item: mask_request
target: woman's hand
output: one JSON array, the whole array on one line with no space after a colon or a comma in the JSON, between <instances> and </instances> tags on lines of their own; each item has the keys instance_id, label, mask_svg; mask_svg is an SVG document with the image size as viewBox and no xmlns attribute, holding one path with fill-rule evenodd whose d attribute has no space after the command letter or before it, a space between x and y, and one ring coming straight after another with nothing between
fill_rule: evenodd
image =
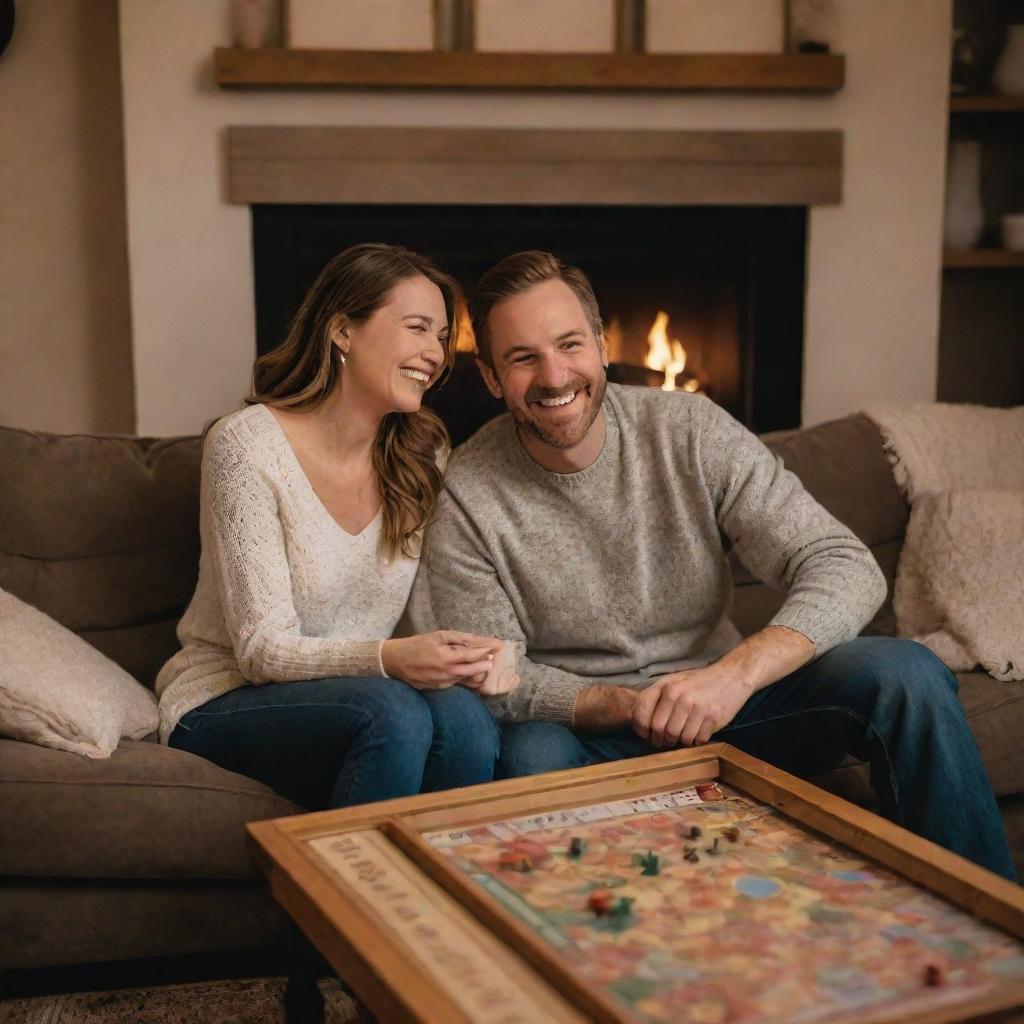
<instances>
[{"instance_id":1,"label":"woman's hand","mask_svg":"<svg viewBox=\"0 0 1024 1024\"><path fill-rule=\"evenodd\" d=\"M441 689L460 683L472 685L471 681L479 680L473 688L479 690L485 684L491 671L494 659L502 649L502 641L449 630L440 630L431 633L384 640L381 650L381 661L387 675L421 689Z\"/></svg>"},{"instance_id":2,"label":"woman's hand","mask_svg":"<svg viewBox=\"0 0 1024 1024\"><path fill-rule=\"evenodd\" d=\"M509 641L498 641L501 649L494 655L490 671L486 674L465 681L464 685L474 690L482 696L492 696L506 693L516 688L520 682L517 666L516 644Z\"/></svg>"}]
</instances>

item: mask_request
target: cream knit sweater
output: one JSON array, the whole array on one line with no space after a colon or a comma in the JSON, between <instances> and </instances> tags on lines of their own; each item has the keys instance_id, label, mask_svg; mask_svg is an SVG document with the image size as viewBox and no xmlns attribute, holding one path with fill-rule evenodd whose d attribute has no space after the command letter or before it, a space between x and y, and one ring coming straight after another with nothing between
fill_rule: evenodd
<instances>
[{"instance_id":1,"label":"cream knit sweater","mask_svg":"<svg viewBox=\"0 0 1024 1024\"><path fill-rule=\"evenodd\" d=\"M401 557L388 562L381 551L381 513L358 536L347 533L321 504L275 417L262 405L253 405L220 421L208 434L203 451L200 506L201 555L197 590L177 629L182 649L164 665L154 686L160 702L160 738L165 744L182 714L246 683L286 682L325 677L384 677L380 654L382 640L391 636L404 608L416 572L417 560Z\"/></svg>"}]
</instances>

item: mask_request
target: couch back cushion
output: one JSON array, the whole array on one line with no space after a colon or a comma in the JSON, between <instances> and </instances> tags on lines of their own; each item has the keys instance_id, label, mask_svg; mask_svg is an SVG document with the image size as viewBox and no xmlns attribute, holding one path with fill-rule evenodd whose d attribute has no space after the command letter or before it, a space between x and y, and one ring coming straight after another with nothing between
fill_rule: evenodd
<instances>
[{"instance_id":1,"label":"couch back cushion","mask_svg":"<svg viewBox=\"0 0 1024 1024\"><path fill-rule=\"evenodd\" d=\"M908 511L895 481L877 429L871 421L860 414L808 428L762 435L767 445L781 456L787 468L795 473L815 499L852 530L872 551L887 578L890 595L865 631L870 634L895 635L895 619L891 604L897 559L905 536ZM783 595L760 584L749 575L732 554L731 559L735 584L733 619L745 635L762 628L782 603Z\"/></svg>"},{"instance_id":2,"label":"couch back cushion","mask_svg":"<svg viewBox=\"0 0 1024 1024\"><path fill-rule=\"evenodd\" d=\"M0 587L31 603L83 637L148 686L176 648L175 627L195 588L199 559L198 499L201 446L198 437L166 439L79 435L61 436L0 427ZM890 597L867 631L893 635L892 584L908 513L894 481L876 427L860 415L810 428L765 435L766 442L802 480L812 494L871 548L890 582ZM736 589L732 616L745 635L765 625L784 597L754 580L731 556Z\"/></svg>"},{"instance_id":3,"label":"couch back cushion","mask_svg":"<svg viewBox=\"0 0 1024 1024\"><path fill-rule=\"evenodd\" d=\"M149 687L159 669L176 648L175 626L196 585L199 552L198 503L200 444L198 437L160 440L116 436L54 435L0 427L0 587L43 611L84 638Z\"/></svg>"}]
</instances>

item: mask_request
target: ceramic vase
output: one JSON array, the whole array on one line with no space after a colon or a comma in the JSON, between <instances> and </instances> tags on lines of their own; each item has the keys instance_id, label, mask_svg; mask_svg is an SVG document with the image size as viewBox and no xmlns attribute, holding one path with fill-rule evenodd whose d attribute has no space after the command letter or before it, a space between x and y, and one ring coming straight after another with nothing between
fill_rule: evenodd
<instances>
[{"instance_id":1,"label":"ceramic vase","mask_svg":"<svg viewBox=\"0 0 1024 1024\"><path fill-rule=\"evenodd\" d=\"M944 229L944 243L947 248L956 249L970 248L978 244L984 225L984 213L981 200L980 183L981 147L978 141L958 140L950 144L946 189L946 199Z\"/></svg>"},{"instance_id":2,"label":"ceramic vase","mask_svg":"<svg viewBox=\"0 0 1024 1024\"><path fill-rule=\"evenodd\" d=\"M992 77L992 85L996 91L1003 94L1024 95L1024 24L1013 24L1007 26L1006 42Z\"/></svg>"},{"instance_id":3,"label":"ceramic vase","mask_svg":"<svg viewBox=\"0 0 1024 1024\"><path fill-rule=\"evenodd\" d=\"M262 48L270 43L273 32L275 16L275 5L273 0L232 0L231 11L231 26L234 45L241 48Z\"/></svg>"}]
</instances>

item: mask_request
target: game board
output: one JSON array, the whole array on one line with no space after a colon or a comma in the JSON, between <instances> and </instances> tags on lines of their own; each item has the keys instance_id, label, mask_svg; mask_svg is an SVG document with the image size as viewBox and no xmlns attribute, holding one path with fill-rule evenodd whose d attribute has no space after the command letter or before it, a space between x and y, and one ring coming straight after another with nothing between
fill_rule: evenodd
<instances>
[{"instance_id":1,"label":"game board","mask_svg":"<svg viewBox=\"0 0 1024 1024\"><path fill-rule=\"evenodd\" d=\"M821 838L723 784L707 784L649 797L488 823L469 829L427 833L425 839L554 948L566 965L619 1001L639 1022L665 1022L820 1022L857 1013L857 1020L902 1019L914 1011L975 999L999 987L1024 981L1024 945L835 843ZM594 912L589 900L594 892L609 893Z\"/></svg>"},{"instance_id":2,"label":"game board","mask_svg":"<svg viewBox=\"0 0 1024 1024\"><path fill-rule=\"evenodd\" d=\"M380 1021L424 1024L768 1024L1006 1023L1024 1019L1024 891L933 844L724 744L344 809L247 825L276 898Z\"/></svg>"}]
</instances>

